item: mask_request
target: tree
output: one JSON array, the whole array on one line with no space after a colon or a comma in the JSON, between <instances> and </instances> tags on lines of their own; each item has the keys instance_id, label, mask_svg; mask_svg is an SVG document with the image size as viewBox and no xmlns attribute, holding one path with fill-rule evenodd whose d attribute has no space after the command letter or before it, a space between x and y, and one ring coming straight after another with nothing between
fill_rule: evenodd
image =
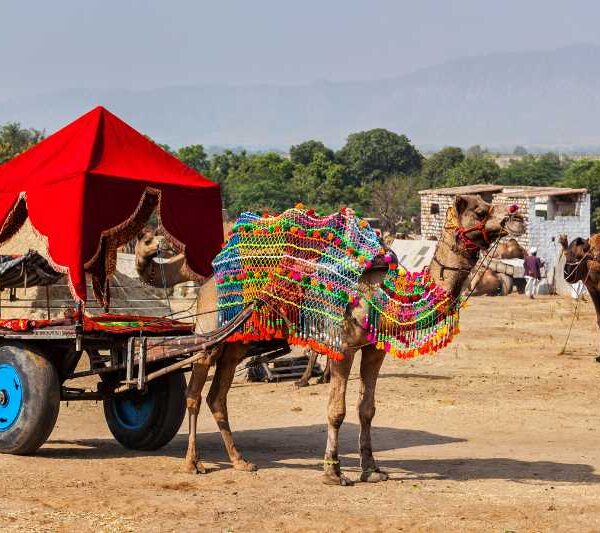
<instances>
[{"instance_id":1,"label":"tree","mask_svg":"<svg viewBox=\"0 0 600 533\"><path fill-rule=\"evenodd\" d=\"M378 218L383 232L395 235L397 231L411 231L417 229L420 207L420 200L418 191L424 187L423 179L416 176L394 176L372 184L371 188L369 213Z\"/></svg>"},{"instance_id":2,"label":"tree","mask_svg":"<svg viewBox=\"0 0 600 533\"><path fill-rule=\"evenodd\" d=\"M396 174L404 174L408 175L418 173L422 165L422 156L405 135L399 135L384 129L373 129L349 135L346 144L337 154L338 160L344 164L357 185L363 183L367 183Z\"/></svg>"},{"instance_id":3,"label":"tree","mask_svg":"<svg viewBox=\"0 0 600 533\"><path fill-rule=\"evenodd\" d=\"M317 153L308 165L296 165L290 187L293 202L300 201L306 205L324 212L338 210L342 204L351 203L355 198L354 189L347 187L344 182L344 167L328 159L325 153Z\"/></svg>"},{"instance_id":4,"label":"tree","mask_svg":"<svg viewBox=\"0 0 600 533\"><path fill-rule=\"evenodd\" d=\"M590 192L591 198L592 232L600 231L600 161L587 159L582 159L571 163L564 173L564 179L558 184L561 186L576 188L586 188Z\"/></svg>"},{"instance_id":5,"label":"tree","mask_svg":"<svg viewBox=\"0 0 600 533\"><path fill-rule=\"evenodd\" d=\"M271 153L249 155L238 161L236 166L230 167L224 181L224 186L227 200L226 207L230 215L234 217L245 211L282 211L292 206L295 202L290 196L290 182L293 171L293 164L279 154Z\"/></svg>"},{"instance_id":6,"label":"tree","mask_svg":"<svg viewBox=\"0 0 600 533\"><path fill-rule=\"evenodd\" d=\"M477 144L470 147L466 150L466 155L470 157L481 157L487 154L488 152L487 148L482 148L481 145Z\"/></svg>"},{"instance_id":7,"label":"tree","mask_svg":"<svg viewBox=\"0 0 600 533\"><path fill-rule=\"evenodd\" d=\"M518 156L524 156L528 154L526 148L520 145L518 145L514 148L513 152L513 155Z\"/></svg>"},{"instance_id":8,"label":"tree","mask_svg":"<svg viewBox=\"0 0 600 533\"><path fill-rule=\"evenodd\" d=\"M448 177L446 185L451 187L456 186L479 184L492 183L497 182L500 176L500 168L490 157L480 156L476 157L468 156L460 163L448 171Z\"/></svg>"},{"instance_id":9,"label":"tree","mask_svg":"<svg viewBox=\"0 0 600 533\"><path fill-rule=\"evenodd\" d=\"M209 163L208 158L203 146L199 144L184 146L178 150L175 154L184 164L203 174L207 174L209 170Z\"/></svg>"},{"instance_id":10,"label":"tree","mask_svg":"<svg viewBox=\"0 0 600 533\"><path fill-rule=\"evenodd\" d=\"M450 170L458 165L464 160L465 156L463 150L458 147L450 147L445 147L424 160L423 165L423 169L421 174L426 183L427 187L435 188L444 185L448 178L448 174Z\"/></svg>"},{"instance_id":11,"label":"tree","mask_svg":"<svg viewBox=\"0 0 600 533\"><path fill-rule=\"evenodd\" d=\"M0 165L28 149L45 138L45 132L30 128L22 128L20 124L16 122L11 122L0 126Z\"/></svg>"},{"instance_id":12,"label":"tree","mask_svg":"<svg viewBox=\"0 0 600 533\"><path fill-rule=\"evenodd\" d=\"M290 149L290 158L293 163L303 165L309 165L314 159L317 154L323 154L327 160L334 160L334 152L325 146L322 142L314 140L310 140L297 145L293 145Z\"/></svg>"},{"instance_id":13,"label":"tree","mask_svg":"<svg viewBox=\"0 0 600 533\"><path fill-rule=\"evenodd\" d=\"M566 168L567 164L561 161L560 157L554 153L548 153L541 156L526 155L521 159L515 160L511 160L508 166L502 170L500 182L507 185L546 186L555 184L562 179Z\"/></svg>"}]
</instances>

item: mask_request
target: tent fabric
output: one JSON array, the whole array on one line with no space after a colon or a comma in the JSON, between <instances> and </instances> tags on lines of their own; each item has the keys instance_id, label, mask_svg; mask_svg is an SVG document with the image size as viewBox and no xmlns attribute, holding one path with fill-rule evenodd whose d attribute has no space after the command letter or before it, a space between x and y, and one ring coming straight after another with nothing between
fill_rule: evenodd
<instances>
[{"instance_id":1,"label":"tent fabric","mask_svg":"<svg viewBox=\"0 0 600 533\"><path fill-rule=\"evenodd\" d=\"M24 288L36 286L47 286L56 283L63 275L53 269L45 258L35 251L31 250L24 255L17 256L5 255L0 255L0 290L8 288Z\"/></svg>"},{"instance_id":2,"label":"tent fabric","mask_svg":"<svg viewBox=\"0 0 600 533\"><path fill-rule=\"evenodd\" d=\"M14 235L28 217L36 231L46 238L51 265L55 270L66 273L75 299L83 303L87 297L85 271L92 274L94 292L100 303L105 303L108 293L107 279L115 270L117 248L139 233L155 206L166 235L185 252L188 270L199 277L211 275L211 261L220 249L223 241L221 200L219 186L188 167L104 108L97 107L22 154L0 166L0 244Z\"/></svg>"}]
</instances>

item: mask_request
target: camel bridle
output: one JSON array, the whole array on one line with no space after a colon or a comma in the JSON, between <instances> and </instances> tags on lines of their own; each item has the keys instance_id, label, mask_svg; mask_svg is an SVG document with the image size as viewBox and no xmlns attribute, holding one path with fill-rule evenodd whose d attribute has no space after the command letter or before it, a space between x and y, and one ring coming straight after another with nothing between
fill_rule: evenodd
<instances>
[{"instance_id":1,"label":"camel bridle","mask_svg":"<svg viewBox=\"0 0 600 533\"><path fill-rule=\"evenodd\" d=\"M493 205L483 219L476 224L468 227L461 226L459 220L457 212L454 207L449 208L447 216L447 221L444 227L444 231L449 234L451 231L454 238L454 244L452 247L442 239L440 242L450 247L452 251L464 257L468 260L472 261L476 259L480 250L488 250L493 243L490 239L489 233L485 226L493 214L494 206ZM432 259L441 267L440 277L444 279L444 270L460 272L470 273L472 268L450 266L443 263L437 258L437 250ZM474 232L480 232L483 238L484 244L481 245L473 241L468 235ZM499 236L495 243L497 243L500 237Z\"/></svg>"}]
</instances>

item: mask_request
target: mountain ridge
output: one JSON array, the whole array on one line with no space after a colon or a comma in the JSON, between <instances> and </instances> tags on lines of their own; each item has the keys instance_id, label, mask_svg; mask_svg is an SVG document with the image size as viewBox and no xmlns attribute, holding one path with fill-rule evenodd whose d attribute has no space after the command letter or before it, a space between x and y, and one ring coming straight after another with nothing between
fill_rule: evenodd
<instances>
[{"instance_id":1,"label":"mountain ridge","mask_svg":"<svg viewBox=\"0 0 600 533\"><path fill-rule=\"evenodd\" d=\"M462 58L420 69L404 75L378 80L333 82L321 81L303 85L278 85L272 84L171 86L142 90L120 89L66 89L0 100L0 122L19 121L24 125L53 131L96 105L103 105L158 141L175 146L194 143L210 145L255 145L288 146L313 137L333 146L341 145L349 133L382 126L407 135L417 144L554 145L600 145L600 131L596 125L600 120L600 46L583 44L547 51L508 52Z\"/></svg>"}]
</instances>

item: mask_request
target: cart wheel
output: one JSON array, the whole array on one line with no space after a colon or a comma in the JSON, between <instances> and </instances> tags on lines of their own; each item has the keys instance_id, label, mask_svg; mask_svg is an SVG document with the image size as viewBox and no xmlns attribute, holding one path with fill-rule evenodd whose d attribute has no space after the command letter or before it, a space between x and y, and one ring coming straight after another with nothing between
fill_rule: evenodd
<instances>
[{"instance_id":1,"label":"cart wheel","mask_svg":"<svg viewBox=\"0 0 600 533\"><path fill-rule=\"evenodd\" d=\"M0 453L29 454L34 452L46 441L53 429L58 415L60 403L60 383L56 369L49 361L30 347L17 343L0 346Z\"/></svg>"},{"instance_id":2,"label":"cart wheel","mask_svg":"<svg viewBox=\"0 0 600 533\"><path fill-rule=\"evenodd\" d=\"M141 393L132 391L110 399L104 400L104 412L109 429L117 441L127 448L138 450L155 450L165 445L173 439L182 424L185 415L186 405L186 383L184 375L180 374L170 374L149 383L147 392Z\"/></svg>"}]
</instances>

